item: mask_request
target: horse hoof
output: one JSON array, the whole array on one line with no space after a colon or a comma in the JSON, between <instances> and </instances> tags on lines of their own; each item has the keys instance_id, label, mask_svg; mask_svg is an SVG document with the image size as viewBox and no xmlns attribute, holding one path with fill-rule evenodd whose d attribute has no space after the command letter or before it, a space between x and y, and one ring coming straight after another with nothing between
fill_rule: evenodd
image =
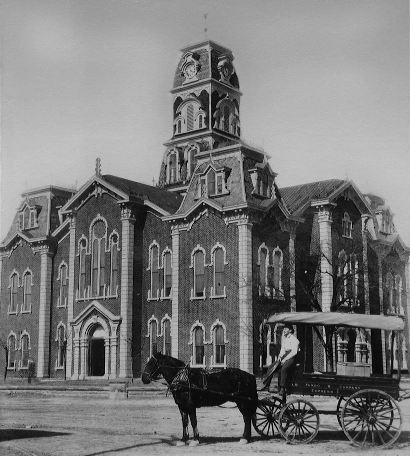
<instances>
[{"instance_id":1,"label":"horse hoof","mask_svg":"<svg viewBox=\"0 0 410 456\"><path fill-rule=\"evenodd\" d=\"M249 443L249 441L247 439L243 438L241 438L239 442L240 445L244 445Z\"/></svg>"},{"instance_id":2,"label":"horse hoof","mask_svg":"<svg viewBox=\"0 0 410 456\"><path fill-rule=\"evenodd\" d=\"M186 442L182 441L177 441L176 444L177 447L185 446L186 444Z\"/></svg>"},{"instance_id":3,"label":"horse hoof","mask_svg":"<svg viewBox=\"0 0 410 456\"><path fill-rule=\"evenodd\" d=\"M189 442L189 446L194 447L192 446L197 446L199 445L199 441L197 440L192 440Z\"/></svg>"}]
</instances>

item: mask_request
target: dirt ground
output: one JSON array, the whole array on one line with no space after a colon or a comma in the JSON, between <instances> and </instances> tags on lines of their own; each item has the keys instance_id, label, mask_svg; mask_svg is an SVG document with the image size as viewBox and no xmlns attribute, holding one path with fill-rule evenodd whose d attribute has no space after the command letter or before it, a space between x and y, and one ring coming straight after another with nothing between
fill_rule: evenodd
<instances>
[{"instance_id":1,"label":"dirt ground","mask_svg":"<svg viewBox=\"0 0 410 456\"><path fill-rule=\"evenodd\" d=\"M164 391L150 392L139 392L124 400L109 399L106 393L78 393L47 391L18 391L12 392L0 391L0 456L90 456L172 455L234 454L239 455L274 453L288 455L304 454L309 455L357 455L361 453L372 455L410 455L410 400L400 402L403 419L403 433L392 449L362 451L353 447L340 429L334 416L321 415L319 433L313 442L303 445L289 445L280 437L269 440L263 439L253 430L254 442L240 446L239 439L243 430L242 417L236 408L228 407L203 408L198 410L198 426L202 441L198 447L177 447L176 443L181 435L181 422L179 412L171 396L166 396ZM312 398L311 402L321 409L335 409L336 403L334 399Z\"/></svg>"}]
</instances>

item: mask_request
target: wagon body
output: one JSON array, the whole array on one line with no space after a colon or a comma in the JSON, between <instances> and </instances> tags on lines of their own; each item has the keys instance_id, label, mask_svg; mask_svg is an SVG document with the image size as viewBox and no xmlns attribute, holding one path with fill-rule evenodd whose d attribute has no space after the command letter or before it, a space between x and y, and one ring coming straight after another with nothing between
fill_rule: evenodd
<instances>
[{"instance_id":1,"label":"wagon body","mask_svg":"<svg viewBox=\"0 0 410 456\"><path fill-rule=\"evenodd\" d=\"M261 434L269 436L279 433L290 443L308 443L315 437L319 428L319 414L335 414L345 434L354 445L386 447L392 445L400 436L402 419L400 409L396 401L400 399L400 367L397 375L378 375L364 376L340 375L333 373L309 373L297 370L289 389L291 394L306 396L331 396L339 399L335 410L317 410L315 406L303 398L298 398L284 404L277 396L263 399L259 402L254 424L256 430ZM392 331L392 340L396 331L404 330L404 321L401 317L327 312L286 312L272 315L265 323L274 325L278 323L303 325L366 328Z\"/></svg>"}]
</instances>

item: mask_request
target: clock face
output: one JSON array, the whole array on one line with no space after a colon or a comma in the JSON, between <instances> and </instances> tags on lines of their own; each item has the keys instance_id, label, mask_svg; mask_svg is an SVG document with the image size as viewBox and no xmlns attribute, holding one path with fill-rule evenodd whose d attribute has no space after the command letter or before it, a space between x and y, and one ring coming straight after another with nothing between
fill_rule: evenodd
<instances>
[{"instance_id":1,"label":"clock face","mask_svg":"<svg viewBox=\"0 0 410 456\"><path fill-rule=\"evenodd\" d=\"M197 72L195 63L191 63L186 67L185 74L187 78L193 78L196 74Z\"/></svg>"}]
</instances>

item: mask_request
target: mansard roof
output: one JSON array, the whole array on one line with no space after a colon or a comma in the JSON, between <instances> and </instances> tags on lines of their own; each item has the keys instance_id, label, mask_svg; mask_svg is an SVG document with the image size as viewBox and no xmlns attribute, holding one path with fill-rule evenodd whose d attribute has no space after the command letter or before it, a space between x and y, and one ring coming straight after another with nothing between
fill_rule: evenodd
<instances>
[{"instance_id":1,"label":"mansard roof","mask_svg":"<svg viewBox=\"0 0 410 456\"><path fill-rule=\"evenodd\" d=\"M63 188L54 186L47 186L26 191L21 195L23 199L18 208L9 231L1 244L3 247L8 245L16 238L21 238L29 242L46 238L59 226L60 222L58 213L61 206L65 204L73 194L73 190ZM36 211L37 221L37 226L21 230L19 228L19 214L27 207Z\"/></svg>"}]
</instances>

